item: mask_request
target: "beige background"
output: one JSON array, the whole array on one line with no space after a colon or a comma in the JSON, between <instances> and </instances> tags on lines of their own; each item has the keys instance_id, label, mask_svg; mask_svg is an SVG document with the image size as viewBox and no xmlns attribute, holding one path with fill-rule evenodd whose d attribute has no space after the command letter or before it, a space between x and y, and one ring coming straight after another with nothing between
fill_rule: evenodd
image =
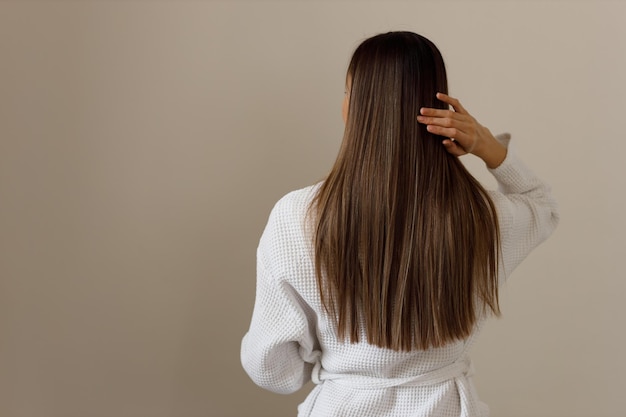
<instances>
[{"instance_id":1,"label":"beige background","mask_svg":"<svg viewBox=\"0 0 626 417\"><path fill-rule=\"evenodd\" d=\"M239 343L249 323L254 295L256 245L272 205L281 195L321 179L334 159L343 132L340 111L345 70L351 52L364 37L392 29L414 30L429 37L440 47L448 64L451 93L460 97L468 109L495 132L511 131L520 154L552 185L562 207L562 223L554 236L519 267L503 294L504 319L490 323L474 351L478 388L495 416L597 417L624 416L626 287L623 269L625 250L624 120L626 108L626 2L617 1L408 1L402 2L260 1L6 1L0 2L0 417L292 416L306 392L284 397L256 389L239 366ZM478 162L466 159L474 173L491 182Z\"/></svg>"}]
</instances>

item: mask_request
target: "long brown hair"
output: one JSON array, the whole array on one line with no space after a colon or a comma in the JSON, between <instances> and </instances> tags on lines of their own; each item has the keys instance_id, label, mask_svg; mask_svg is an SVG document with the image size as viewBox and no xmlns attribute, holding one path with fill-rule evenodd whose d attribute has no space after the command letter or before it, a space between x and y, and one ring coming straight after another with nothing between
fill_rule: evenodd
<instances>
[{"instance_id":1,"label":"long brown hair","mask_svg":"<svg viewBox=\"0 0 626 417\"><path fill-rule=\"evenodd\" d=\"M441 143L442 137L431 134L415 120L421 107L448 108L435 98L436 92L447 93L447 79L443 58L434 44L422 36L408 32L392 32L368 38L355 51L348 68L349 90L349 108L343 141L335 165L320 187L310 208L316 222L314 241L316 274L324 307L335 320L339 339L360 342L360 331L364 329L368 343L396 350L427 349L468 337L480 316L489 310L499 316L497 272L499 252L499 229L494 205L485 190L456 157L449 154Z\"/></svg>"}]
</instances>

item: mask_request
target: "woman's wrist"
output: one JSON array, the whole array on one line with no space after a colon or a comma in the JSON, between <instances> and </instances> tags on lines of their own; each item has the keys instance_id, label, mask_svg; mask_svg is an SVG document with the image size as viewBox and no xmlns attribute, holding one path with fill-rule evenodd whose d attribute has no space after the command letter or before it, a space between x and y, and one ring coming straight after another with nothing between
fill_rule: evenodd
<instances>
[{"instance_id":1,"label":"woman's wrist","mask_svg":"<svg viewBox=\"0 0 626 417\"><path fill-rule=\"evenodd\" d=\"M495 169L503 162L507 154L507 148L502 144L489 132L485 139L472 153L483 160L489 169Z\"/></svg>"}]
</instances>

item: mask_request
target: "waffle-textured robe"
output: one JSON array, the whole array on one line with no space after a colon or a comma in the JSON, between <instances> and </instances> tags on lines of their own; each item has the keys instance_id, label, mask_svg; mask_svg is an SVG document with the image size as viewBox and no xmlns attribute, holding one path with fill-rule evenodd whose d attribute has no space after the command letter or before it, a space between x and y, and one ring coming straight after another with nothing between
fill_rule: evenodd
<instances>
[{"instance_id":1,"label":"waffle-textured robe","mask_svg":"<svg viewBox=\"0 0 626 417\"><path fill-rule=\"evenodd\" d=\"M469 350L481 327L482 320L468 339L452 343L440 348L400 352L369 345L363 332L360 343L351 343L338 340L332 322L322 306L315 275L312 241L306 212L318 186L311 186L288 194L278 201L271 213L257 250L257 281L255 305L249 330L242 340L241 360L245 370L257 385L277 393L292 393L311 380L317 385L298 408L298 416L341 417L402 417L488 417L488 407L478 399L472 378ZM551 194L549 186L532 173L510 148L501 166L490 171L499 183L498 191L489 192L497 209L501 234L502 258L500 262L499 279L501 284L529 252L549 236L558 223L557 205ZM510 137L507 133L497 138L508 147Z\"/></svg>"}]
</instances>

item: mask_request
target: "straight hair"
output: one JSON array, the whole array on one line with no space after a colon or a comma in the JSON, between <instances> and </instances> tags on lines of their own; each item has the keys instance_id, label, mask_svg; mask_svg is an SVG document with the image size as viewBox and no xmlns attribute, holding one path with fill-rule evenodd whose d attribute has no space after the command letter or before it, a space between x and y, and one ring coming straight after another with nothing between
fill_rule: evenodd
<instances>
[{"instance_id":1,"label":"straight hair","mask_svg":"<svg viewBox=\"0 0 626 417\"><path fill-rule=\"evenodd\" d=\"M489 311L499 316L498 290L499 228L494 204L485 190L456 157L448 153L441 142L444 138L428 132L416 119L421 107L449 108L435 98L437 92L447 93L447 78L443 58L434 44L422 36L409 32L391 32L366 39L354 52L347 71L349 106L342 145L333 167L312 201L309 213L315 216L314 243L316 275L323 307L335 322L338 339L361 342L363 331L369 344L402 351L440 347L450 342L467 338L471 334L478 319Z\"/></svg>"}]
</instances>

